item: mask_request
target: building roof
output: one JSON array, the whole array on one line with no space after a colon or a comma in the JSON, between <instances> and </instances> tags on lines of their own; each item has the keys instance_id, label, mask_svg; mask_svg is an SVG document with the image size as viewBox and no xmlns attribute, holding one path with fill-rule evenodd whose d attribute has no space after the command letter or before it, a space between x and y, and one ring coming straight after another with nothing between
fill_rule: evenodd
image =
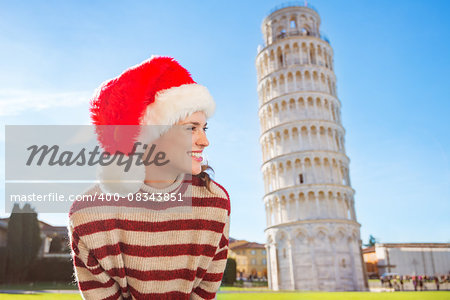
<instances>
[{"instance_id":1,"label":"building roof","mask_svg":"<svg viewBox=\"0 0 450 300\"><path fill-rule=\"evenodd\" d=\"M377 242L376 247L397 248L450 248L450 243L378 243Z\"/></svg>"},{"instance_id":2,"label":"building roof","mask_svg":"<svg viewBox=\"0 0 450 300\"><path fill-rule=\"evenodd\" d=\"M372 247L363 248L362 251L364 253L370 253L375 252L375 246L370 246Z\"/></svg>"},{"instance_id":3,"label":"building roof","mask_svg":"<svg viewBox=\"0 0 450 300\"><path fill-rule=\"evenodd\" d=\"M239 240L241 241L237 241L231 244L230 244L229 248L232 250L245 249L265 249L265 248L264 244L260 244L255 242L250 242L243 240Z\"/></svg>"},{"instance_id":4,"label":"building roof","mask_svg":"<svg viewBox=\"0 0 450 300\"><path fill-rule=\"evenodd\" d=\"M42 232L47 235L56 234L64 235L68 235L68 230L66 226L54 226L40 220L38 220L38 221L40 225L41 232ZM7 229L9 220L9 218L0 218L0 228L2 228Z\"/></svg>"},{"instance_id":5,"label":"building roof","mask_svg":"<svg viewBox=\"0 0 450 300\"><path fill-rule=\"evenodd\" d=\"M41 226L41 231L46 234L57 234L66 235L68 234L68 230L66 226L54 226L42 221L39 221L39 222Z\"/></svg>"}]
</instances>

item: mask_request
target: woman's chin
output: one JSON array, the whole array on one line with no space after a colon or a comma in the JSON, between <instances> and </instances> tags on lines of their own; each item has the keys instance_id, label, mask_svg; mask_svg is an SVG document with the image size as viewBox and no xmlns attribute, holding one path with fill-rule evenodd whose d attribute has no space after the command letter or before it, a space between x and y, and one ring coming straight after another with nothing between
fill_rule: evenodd
<instances>
[{"instance_id":1,"label":"woman's chin","mask_svg":"<svg viewBox=\"0 0 450 300\"><path fill-rule=\"evenodd\" d=\"M194 170L196 171L194 171L193 169L192 174L193 175L198 175L202 172L200 171Z\"/></svg>"},{"instance_id":2,"label":"woman's chin","mask_svg":"<svg viewBox=\"0 0 450 300\"><path fill-rule=\"evenodd\" d=\"M200 167L196 167L192 166L192 170L191 174L193 175L197 175L201 173L201 165Z\"/></svg>"}]
</instances>

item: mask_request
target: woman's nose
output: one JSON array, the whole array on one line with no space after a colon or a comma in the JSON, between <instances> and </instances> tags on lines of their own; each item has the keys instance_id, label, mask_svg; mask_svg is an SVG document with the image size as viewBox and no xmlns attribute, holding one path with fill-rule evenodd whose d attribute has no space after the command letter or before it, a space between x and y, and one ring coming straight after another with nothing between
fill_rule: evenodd
<instances>
[{"instance_id":1,"label":"woman's nose","mask_svg":"<svg viewBox=\"0 0 450 300\"><path fill-rule=\"evenodd\" d=\"M208 140L205 132L203 130L196 138L196 144L200 146L207 147L209 145L209 141Z\"/></svg>"}]
</instances>

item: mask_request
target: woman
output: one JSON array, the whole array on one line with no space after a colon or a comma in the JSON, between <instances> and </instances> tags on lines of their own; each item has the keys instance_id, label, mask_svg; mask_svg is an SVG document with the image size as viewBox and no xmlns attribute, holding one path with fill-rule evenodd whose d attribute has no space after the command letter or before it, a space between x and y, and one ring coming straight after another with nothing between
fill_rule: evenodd
<instances>
[{"instance_id":1,"label":"woman","mask_svg":"<svg viewBox=\"0 0 450 300\"><path fill-rule=\"evenodd\" d=\"M213 299L220 285L227 259L230 203L228 192L205 173L209 166L202 164L202 151L210 144L205 133L207 120L214 112L215 104L207 89L193 81L189 73L174 60L167 57L154 57L130 69L119 76L102 84L91 101L91 112L100 144L110 154L119 151L129 156L136 154L136 142L148 145L152 143L162 149L168 157L169 164L141 164L124 173L123 166L107 166L99 173L100 183L86 193L98 199L106 195L123 196L115 201L75 202L69 214L69 231L76 277L82 296L86 299ZM150 201L157 195L172 195L176 193L176 201ZM151 151L148 146L145 150L144 159ZM138 125L139 131L132 127L119 125Z\"/></svg>"}]
</instances>

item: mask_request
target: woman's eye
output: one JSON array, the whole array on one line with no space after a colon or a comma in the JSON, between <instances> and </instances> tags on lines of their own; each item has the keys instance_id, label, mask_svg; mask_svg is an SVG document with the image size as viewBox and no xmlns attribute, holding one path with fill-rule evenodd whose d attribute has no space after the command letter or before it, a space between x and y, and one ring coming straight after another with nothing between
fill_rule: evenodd
<instances>
[{"instance_id":1,"label":"woman's eye","mask_svg":"<svg viewBox=\"0 0 450 300\"><path fill-rule=\"evenodd\" d=\"M194 131L198 128L196 127L187 127L187 130L192 131ZM202 129L206 132L208 128L209 127L205 127Z\"/></svg>"}]
</instances>

